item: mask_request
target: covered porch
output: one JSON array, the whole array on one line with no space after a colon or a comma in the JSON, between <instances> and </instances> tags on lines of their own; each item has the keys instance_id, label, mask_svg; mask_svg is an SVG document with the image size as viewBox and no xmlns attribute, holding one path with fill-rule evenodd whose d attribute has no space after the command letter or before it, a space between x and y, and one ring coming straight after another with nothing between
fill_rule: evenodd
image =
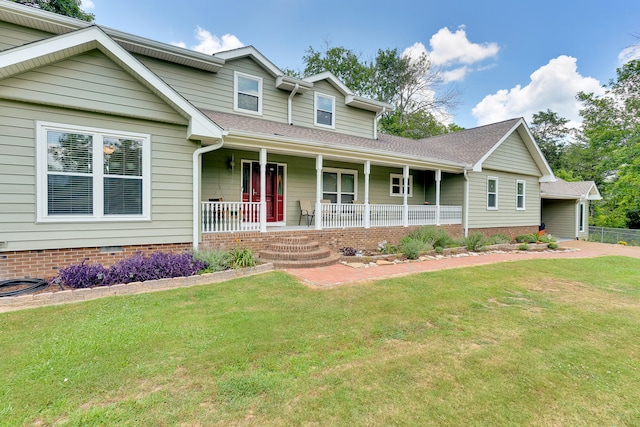
<instances>
[{"instance_id":1,"label":"covered porch","mask_svg":"<svg viewBox=\"0 0 640 427\"><path fill-rule=\"evenodd\" d=\"M367 160L357 162L352 159L321 154L312 157L272 151L262 147L255 151L236 149L229 147L203 156L201 199L198 206L200 233L268 232L272 231L341 229L453 225L463 225L463 207L465 183L461 170L454 172L455 168L431 169L421 165L399 164L391 161Z\"/></svg>"}]
</instances>

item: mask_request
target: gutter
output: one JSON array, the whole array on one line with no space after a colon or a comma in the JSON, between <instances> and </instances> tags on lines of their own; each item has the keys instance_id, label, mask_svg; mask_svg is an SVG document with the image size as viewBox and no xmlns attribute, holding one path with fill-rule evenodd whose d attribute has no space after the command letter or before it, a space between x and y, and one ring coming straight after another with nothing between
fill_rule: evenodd
<instances>
[{"instance_id":1,"label":"gutter","mask_svg":"<svg viewBox=\"0 0 640 427\"><path fill-rule=\"evenodd\" d=\"M199 148L194 151L192 167L193 171L192 184L193 217L193 249L198 250L200 231L200 223L199 219L200 203L199 199L200 191L200 158L202 154L211 152L220 149L224 144L224 140L221 138L219 142L213 145Z\"/></svg>"},{"instance_id":2,"label":"gutter","mask_svg":"<svg viewBox=\"0 0 640 427\"><path fill-rule=\"evenodd\" d=\"M383 107L381 111L380 112L375 114L373 126L374 126L373 131L373 139L378 139L377 136L377 124L380 118L386 111L386 107Z\"/></svg>"},{"instance_id":3,"label":"gutter","mask_svg":"<svg viewBox=\"0 0 640 427\"><path fill-rule=\"evenodd\" d=\"M291 126L293 124L292 115L292 102L293 98L299 89L300 86L299 83L295 83L295 85L288 98L288 122Z\"/></svg>"},{"instance_id":4,"label":"gutter","mask_svg":"<svg viewBox=\"0 0 640 427\"><path fill-rule=\"evenodd\" d=\"M468 237L468 227L469 205L469 187L468 170L466 167L463 172L464 176L465 183L464 194L463 224L464 232L464 238Z\"/></svg>"}]
</instances>

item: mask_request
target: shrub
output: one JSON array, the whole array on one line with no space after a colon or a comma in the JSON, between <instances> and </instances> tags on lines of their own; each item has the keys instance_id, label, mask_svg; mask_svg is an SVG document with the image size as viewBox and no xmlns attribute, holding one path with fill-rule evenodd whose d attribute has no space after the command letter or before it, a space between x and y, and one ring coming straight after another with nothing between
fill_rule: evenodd
<instances>
[{"instance_id":1,"label":"shrub","mask_svg":"<svg viewBox=\"0 0 640 427\"><path fill-rule=\"evenodd\" d=\"M109 270L101 265L97 264L86 265L84 259L80 265L73 265L60 269L57 277L58 281L72 288L88 288L96 286L103 286L109 284Z\"/></svg>"},{"instance_id":2,"label":"shrub","mask_svg":"<svg viewBox=\"0 0 640 427\"><path fill-rule=\"evenodd\" d=\"M109 275L112 283L127 283L139 281L153 280L194 275L195 274L206 267L203 261L194 259L191 253L184 253L180 254L156 252L147 257L143 256L141 253L137 253L131 257L125 258L119 261L111 267Z\"/></svg>"},{"instance_id":3,"label":"shrub","mask_svg":"<svg viewBox=\"0 0 640 427\"><path fill-rule=\"evenodd\" d=\"M418 229L408 234L407 238L408 237L415 239L427 244L432 247L449 247L453 245L453 240L444 229L440 229L432 226L426 226Z\"/></svg>"},{"instance_id":4,"label":"shrub","mask_svg":"<svg viewBox=\"0 0 640 427\"><path fill-rule=\"evenodd\" d=\"M490 244L499 244L510 243L511 239L508 235L504 234L493 234L489 239Z\"/></svg>"},{"instance_id":5,"label":"shrub","mask_svg":"<svg viewBox=\"0 0 640 427\"><path fill-rule=\"evenodd\" d=\"M465 246L467 250L477 252L481 250L488 244L488 240L486 238L482 233L478 232L471 232L465 240Z\"/></svg>"},{"instance_id":6,"label":"shrub","mask_svg":"<svg viewBox=\"0 0 640 427\"><path fill-rule=\"evenodd\" d=\"M444 248L440 246L436 246L438 247L435 247L435 252L438 254L443 254L444 252Z\"/></svg>"},{"instance_id":7,"label":"shrub","mask_svg":"<svg viewBox=\"0 0 640 427\"><path fill-rule=\"evenodd\" d=\"M529 248L527 243L525 242L523 243L522 243L518 246L518 250L524 251L528 251Z\"/></svg>"},{"instance_id":8,"label":"shrub","mask_svg":"<svg viewBox=\"0 0 640 427\"><path fill-rule=\"evenodd\" d=\"M247 248L234 248L230 253L232 261L232 268L236 269L241 268L253 267L257 264L257 260L251 250Z\"/></svg>"},{"instance_id":9,"label":"shrub","mask_svg":"<svg viewBox=\"0 0 640 427\"><path fill-rule=\"evenodd\" d=\"M554 242L549 242L547 245L548 248L551 249L556 249L558 248L558 244Z\"/></svg>"},{"instance_id":10,"label":"shrub","mask_svg":"<svg viewBox=\"0 0 640 427\"><path fill-rule=\"evenodd\" d=\"M516 242L521 243L536 243L537 241L537 236L532 234L528 234L530 235L520 235L515 237Z\"/></svg>"},{"instance_id":11,"label":"shrub","mask_svg":"<svg viewBox=\"0 0 640 427\"><path fill-rule=\"evenodd\" d=\"M418 239L407 236L401 239L400 245L400 249L405 255L409 259L416 259L423 253L429 250L431 246L424 242Z\"/></svg>"},{"instance_id":12,"label":"shrub","mask_svg":"<svg viewBox=\"0 0 640 427\"><path fill-rule=\"evenodd\" d=\"M233 260L230 253L228 251L220 250L205 250L203 251L199 250L192 253L194 259L204 262L207 265L198 273L208 273L227 270L232 268Z\"/></svg>"}]
</instances>

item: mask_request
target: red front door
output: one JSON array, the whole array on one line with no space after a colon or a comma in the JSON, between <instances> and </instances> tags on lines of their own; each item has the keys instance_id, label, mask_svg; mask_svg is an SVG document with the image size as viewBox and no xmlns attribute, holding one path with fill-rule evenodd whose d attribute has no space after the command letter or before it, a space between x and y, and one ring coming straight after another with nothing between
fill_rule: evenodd
<instances>
[{"instance_id":1,"label":"red front door","mask_svg":"<svg viewBox=\"0 0 640 427\"><path fill-rule=\"evenodd\" d=\"M265 190L266 212L267 222L279 222L284 220L284 216L283 212L284 208L284 166L269 162L266 166L266 186ZM243 169L242 178L242 198L244 202L260 202L260 166L258 162L244 162L242 165Z\"/></svg>"}]
</instances>

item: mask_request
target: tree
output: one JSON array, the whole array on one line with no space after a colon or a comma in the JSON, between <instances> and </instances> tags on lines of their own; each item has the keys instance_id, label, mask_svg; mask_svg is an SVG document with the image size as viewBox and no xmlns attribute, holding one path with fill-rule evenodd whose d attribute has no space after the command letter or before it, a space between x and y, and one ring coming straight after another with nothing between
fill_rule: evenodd
<instances>
[{"instance_id":1,"label":"tree","mask_svg":"<svg viewBox=\"0 0 640 427\"><path fill-rule=\"evenodd\" d=\"M453 90L443 92L439 91L442 80L439 71L434 69L427 55L423 54L416 58L400 55L396 49L379 50L374 60L365 62L357 53L343 47L327 47L323 53L310 47L303 59L305 63L304 75L308 76L326 71L330 71L358 95L395 105L396 111L386 114L380 122L381 132L416 138L421 138L450 131L449 127L440 122L436 117L445 115L446 111L456 105L457 93Z\"/></svg>"},{"instance_id":2,"label":"tree","mask_svg":"<svg viewBox=\"0 0 640 427\"><path fill-rule=\"evenodd\" d=\"M93 14L85 12L81 9L81 0L12 0L17 3L32 7L82 20L92 22L95 17Z\"/></svg>"},{"instance_id":3,"label":"tree","mask_svg":"<svg viewBox=\"0 0 640 427\"><path fill-rule=\"evenodd\" d=\"M632 60L617 70L617 78L612 80L605 87L605 93L602 97L591 93L579 93L578 97L584 108L580 111L583 118L583 137L595 161L594 180L603 186L605 202L599 205L598 225L613 226L628 226L636 224L632 212L640 210L640 60Z\"/></svg>"},{"instance_id":4,"label":"tree","mask_svg":"<svg viewBox=\"0 0 640 427\"><path fill-rule=\"evenodd\" d=\"M574 135L574 130L568 127L569 120L565 118L559 117L557 113L548 109L545 111L540 111L534 114L530 129L541 150L548 162L552 170L556 171L561 169L565 166L564 161L564 156L567 145L572 139Z\"/></svg>"}]
</instances>

